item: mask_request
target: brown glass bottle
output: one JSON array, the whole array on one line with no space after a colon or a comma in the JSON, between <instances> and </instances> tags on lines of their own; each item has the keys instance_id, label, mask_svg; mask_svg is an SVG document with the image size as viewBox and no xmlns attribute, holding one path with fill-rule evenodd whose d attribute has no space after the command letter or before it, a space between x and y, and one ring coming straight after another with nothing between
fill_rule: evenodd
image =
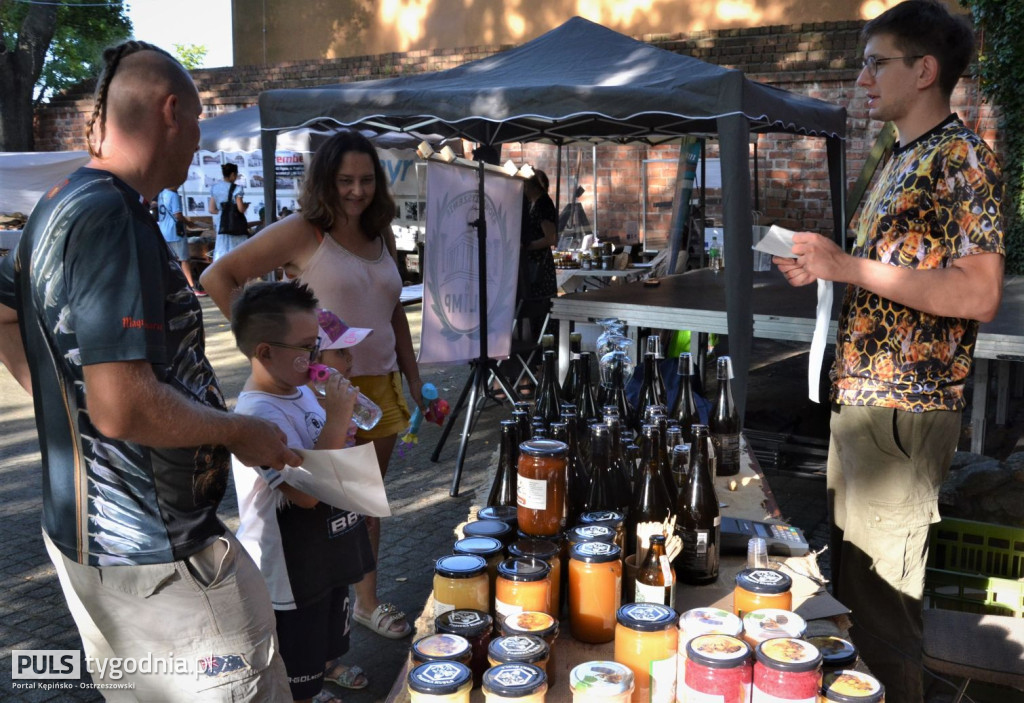
<instances>
[{"instance_id":1,"label":"brown glass bottle","mask_svg":"<svg viewBox=\"0 0 1024 703\"><path fill-rule=\"evenodd\" d=\"M575 403L578 393L578 389L581 382L580 376L581 356L581 333L575 332L570 334L570 359L566 377L561 389L561 396L563 401Z\"/></svg>"},{"instance_id":2,"label":"brown glass bottle","mask_svg":"<svg viewBox=\"0 0 1024 703\"><path fill-rule=\"evenodd\" d=\"M650 547L642 564L637 571L635 587L635 602L657 603L675 608L675 574L669 562L666 552L665 544L666 540L664 534L657 534L650 537Z\"/></svg>"},{"instance_id":3,"label":"brown glass bottle","mask_svg":"<svg viewBox=\"0 0 1024 703\"><path fill-rule=\"evenodd\" d=\"M498 466L487 501L486 506L516 506L516 492L517 468L519 449L519 431L515 420L503 420L501 424L501 434Z\"/></svg>"},{"instance_id":4,"label":"brown glass bottle","mask_svg":"<svg viewBox=\"0 0 1024 703\"><path fill-rule=\"evenodd\" d=\"M583 512L615 510L617 506L613 501L614 488L611 480L610 469L610 443L609 439L610 431L608 427L598 422L590 426L590 473L588 488L583 508Z\"/></svg>"},{"instance_id":5,"label":"brown glass bottle","mask_svg":"<svg viewBox=\"0 0 1024 703\"><path fill-rule=\"evenodd\" d=\"M678 421L684 440L687 444L692 442L692 425L701 423L692 387L693 371L692 356L688 353L680 353L678 360L677 372L680 377L679 390L669 416Z\"/></svg>"},{"instance_id":6,"label":"brown glass bottle","mask_svg":"<svg viewBox=\"0 0 1024 703\"><path fill-rule=\"evenodd\" d=\"M632 554L637 553L638 539L638 529L649 535L652 530L651 522L660 525L668 518L673 506L665 487L661 472L659 452L660 442L660 434L657 425L644 425L642 429L643 439L639 478L637 482L631 507L627 516L627 553Z\"/></svg>"},{"instance_id":7,"label":"brown glass bottle","mask_svg":"<svg viewBox=\"0 0 1024 703\"><path fill-rule=\"evenodd\" d=\"M719 358L717 364L718 394L709 421L709 429L715 452L717 476L733 476L740 472L740 443L741 421L731 393L731 381L732 373L731 360L727 355Z\"/></svg>"},{"instance_id":8,"label":"brown glass bottle","mask_svg":"<svg viewBox=\"0 0 1024 703\"><path fill-rule=\"evenodd\" d=\"M580 456L576 436L576 419L575 414L563 413L561 422L552 423L551 430L553 439L564 443L568 446L566 476L566 525L570 527L577 525L579 515L583 512L589 481Z\"/></svg>"},{"instance_id":9,"label":"brown glass bottle","mask_svg":"<svg viewBox=\"0 0 1024 703\"><path fill-rule=\"evenodd\" d=\"M534 417L542 419L546 425L559 420L561 400L560 387L557 378L557 362L556 353L552 350L545 350L543 356L542 375L537 387L537 392Z\"/></svg>"},{"instance_id":10,"label":"brown glass bottle","mask_svg":"<svg viewBox=\"0 0 1024 703\"><path fill-rule=\"evenodd\" d=\"M609 429L609 473L613 491L612 499L614 504L614 508L623 512L628 512L631 502L632 492L630 488L630 477L628 473L628 469L622 448L620 433L620 421L614 418L605 419L604 423Z\"/></svg>"},{"instance_id":11,"label":"brown glass bottle","mask_svg":"<svg viewBox=\"0 0 1024 703\"><path fill-rule=\"evenodd\" d=\"M710 469L708 428L703 425L693 425L694 441L691 448L690 468L685 486L678 499L675 532L680 536L683 546L682 551L676 563L676 569L680 582L698 585L714 582L718 577L719 553L720 511L716 492Z\"/></svg>"},{"instance_id":12,"label":"brown glass bottle","mask_svg":"<svg viewBox=\"0 0 1024 703\"><path fill-rule=\"evenodd\" d=\"M658 360L655 354L651 352L646 352L643 358L643 377L633 414L630 419L630 425L636 432L640 432L643 424L646 420L645 415L647 408L654 406L665 406L665 390L658 366Z\"/></svg>"}]
</instances>

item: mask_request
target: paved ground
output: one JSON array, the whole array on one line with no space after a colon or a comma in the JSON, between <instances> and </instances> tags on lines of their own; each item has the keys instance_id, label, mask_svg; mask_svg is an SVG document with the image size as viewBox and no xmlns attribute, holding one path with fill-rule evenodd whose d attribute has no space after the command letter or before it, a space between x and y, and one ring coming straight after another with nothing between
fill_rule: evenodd
<instances>
[{"instance_id":1,"label":"paved ground","mask_svg":"<svg viewBox=\"0 0 1024 703\"><path fill-rule=\"evenodd\" d=\"M0 367L0 498L4 507L0 514L0 609L0 698L23 701L100 700L95 691L12 691L10 649L80 649L80 643L40 537L40 497L39 451L30 401ZM440 435L440 428L425 423L418 448L393 460L386 482L394 516L384 521L379 573L381 598L392 601L415 619L431 590L433 560L450 550L457 526L485 499L498 440L498 422L506 417L508 409L492 403L482 411L468 447L460 497L452 499L448 495L462 425L460 421L435 464L429 459ZM764 364L752 376L748 416L755 416L763 429L822 436L823 410L779 400L800 396L799 345L759 345L753 356ZM359 692L344 692L347 703L363 703L383 700L402 664L410 642L386 640L355 625L349 661L363 666L371 681L369 688ZM814 479L780 476L770 482L784 513L805 530L814 547L825 544L824 482ZM210 355L228 397L235 398L247 372L244 359L234 348L225 320L208 301L204 305ZM423 379L434 383L454 406L469 370L466 366L425 370ZM220 511L229 526L237 525L237 514L231 490ZM418 328L419 309L409 308L414 331Z\"/></svg>"}]
</instances>

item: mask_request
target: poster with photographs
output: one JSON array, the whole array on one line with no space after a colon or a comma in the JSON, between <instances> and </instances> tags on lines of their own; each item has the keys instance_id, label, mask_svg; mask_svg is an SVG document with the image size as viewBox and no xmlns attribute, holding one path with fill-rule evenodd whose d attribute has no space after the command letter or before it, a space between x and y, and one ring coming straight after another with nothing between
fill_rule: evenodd
<instances>
[{"instance_id":1,"label":"poster with photographs","mask_svg":"<svg viewBox=\"0 0 1024 703\"><path fill-rule=\"evenodd\" d=\"M229 163L237 166L239 174L236 183L240 188L243 201L250 204L246 215L250 222L262 219L265 206L262 152L213 152L201 150L194 155L188 178L181 189L187 217L211 217L208 205L212 186L223 180L222 166ZM278 217L296 211L308 153L281 150L276 152L277 205Z\"/></svg>"}]
</instances>

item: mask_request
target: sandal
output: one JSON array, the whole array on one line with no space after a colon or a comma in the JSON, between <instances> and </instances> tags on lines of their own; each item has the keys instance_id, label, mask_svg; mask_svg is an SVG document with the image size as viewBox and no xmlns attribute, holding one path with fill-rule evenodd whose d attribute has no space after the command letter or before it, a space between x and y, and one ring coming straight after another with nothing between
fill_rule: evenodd
<instances>
[{"instance_id":1,"label":"sandal","mask_svg":"<svg viewBox=\"0 0 1024 703\"><path fill-rule=\"evenodd\" d=\"M369 682L360 666L354 665L350 666L339 663L324 675L324 681L334 683L343 688L355 690L359 690L365 688ZM336 676L329 676L332 672L342 672Z\"/></svg>"},{"instance_id":2,"label":"sandal","mask_svg":"<svg viewBox=\"0 0 1024 703\"><path fill-rule=\"evenodd\" d=\"M342 699L323 688L312 700L312 703L330 703L334 702L339 703L343 703Z\"/></svg>"},{"instance_id":3,"label":"sandal","mask_svg":"<svg viewBox=\"0 0 1024 703\"><path fill-rule=\"evenodd\" d=\"M409 635L412 631L412 627L405 620L405 613L399 610L393 603L380 603L369 616L360 615L356 610L351 617L358 623L384 637L391 639L401 639ZM393 630L392 626L400 622L404 625L400 630Z\"/></svg>"}]
</instances>

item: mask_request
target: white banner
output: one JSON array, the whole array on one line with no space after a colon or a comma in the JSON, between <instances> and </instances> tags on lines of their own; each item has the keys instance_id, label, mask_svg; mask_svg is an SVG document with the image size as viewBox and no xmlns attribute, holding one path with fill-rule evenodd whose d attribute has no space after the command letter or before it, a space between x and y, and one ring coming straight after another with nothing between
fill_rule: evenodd
<instances>
[{"instance_id":1,"label":"white banner","mask_svg":"<svg viewBox=\"0 0 1024 703\"><path fill-rule=\"evenodd\" d=\"M478 171L471 168L429 161L427 171L427 205L423 311L419 363L450 363L478 358L481 315L479 303L478 234L473 222L478 218ZM488 357L504 358L509 355L517 286L522 208L522 181L488 170L485 174L485 216L487 227L486 253L487 333Z\"/></svg>"}]
</instances>

